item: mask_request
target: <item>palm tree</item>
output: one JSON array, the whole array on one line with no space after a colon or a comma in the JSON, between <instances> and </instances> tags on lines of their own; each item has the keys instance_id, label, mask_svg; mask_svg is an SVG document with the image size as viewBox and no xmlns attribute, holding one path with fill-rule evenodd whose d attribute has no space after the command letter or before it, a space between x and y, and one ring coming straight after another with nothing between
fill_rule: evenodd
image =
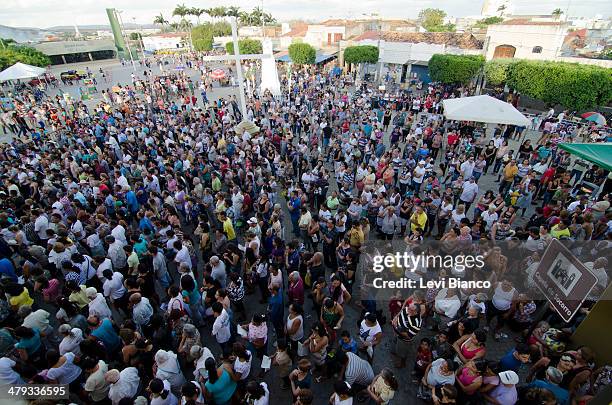
<instances>
[{"instance_id":1,"label":"palm tree","mask_svg":"<svg viewBox=\"0 0 612 405\"><path fill-rule=\"evenodd\" d=\"M251 17L250 13L245 11L241 11L238 16L238 21L241 25L245 26L249 26L251 23Z\"/></svg>"},{"instance_id":2,"label":"palm tree","mask_svg":"<svg viewBox=\"0 0 612 405\"><path fill-rule=\"evenodd\" d=\"M180 29L180 23L174 22L173 22L169 24L169 25L172 30L176 32Z\"/></svg>"},{"instance_id":3,"label":"palm tree","mask_svg":"<svg viewBox=\"0 0 612 405\"><path fill-rule=\"evenodd\" d=\"M170 22L164 18L163 14L160 13L159 15L154 18L153 24L158 24L162 26L162 30L164 26Z\"/></svg>"},{"instance_id":4,"label":"palm tree","mask_svg":"<svg viewBox=\"0 0 612 405\"><path fill-rule=\"evenodd\" d=\"M197 25L200 25L200 19L201 15L205 13L205 10L200 8L194 7L189 9L189 13L188 14L196 17L197 21Z\"/></svg>"},{"instance_id":5,"label":"palm tree","mask_svg":"<svg viewBox=\"0 0 612 405\"><path fill-rule=\"evenodd\" d=\"M186 7L183 3L182 5L177 5L173 11L172 15L174 16L178 16L182 19L184 19L186 15L190 14L190 8Z\"/></svg>"},{"instance_id":6,"label":"palm tree","mask_svg":"<svg viewBox=\"0 0 612 405\"><path fill-rule=\"evenodd\" d=\"M555 19L559 19L563 13L563 12L560 8L556 8L552 13L552 15Z\"/></svg>"},{"instance_id":7,"label":"palm tree","mask_svg":"<svg viewBox=\"0 0 612 405\"><path fill-rule=\"evenodd\" d=\"M226 12L226 16L234 17L238 18L241 13L240 10L240 8L236 6L232 6L228 7Z\"/></svg>"},{"instance_id":8,"label":"palm tree","mask_svg":"<svg viewBox=\"0 0 612 405\"><path fill-rule=\"evenodd\" d=\"M216 7L214 8L216 16L222 18L226 16L228 11L227 7L222 6L220 7Z\"/></svg>"},{"instance_id":9,"label":"palm tree","mask_svg":"<svg viewBox=\"0 0 612 405\"><path fill-rule=\"evenodd\" d=\"M252 11L250 17L251 15L251 24L257 26L258 26L262 25L263 11L260 7L255 7Z\"/></svg>"},{"instance_id":10,"label":"palm tree","mask_svg":"<svg viewBox=\"0 0 612 405\"><path fill-rule=\"evenodd\" d=\"M497 12L501 15L499 16L503 16L505 9L506 11L506 6L507 5L503 4L498 7Z\"/></svg>"},{"instance_id":11,"label":"palm tree","mask_svg":"<svg viewBox=\"0 0 612 405\"><path fill-rule=\"evenodd\" d=\"M275 18L269 13L263 13L263 16L262 16L264 24L274 24L277 22Z\"/></svg>"}]
</instances>

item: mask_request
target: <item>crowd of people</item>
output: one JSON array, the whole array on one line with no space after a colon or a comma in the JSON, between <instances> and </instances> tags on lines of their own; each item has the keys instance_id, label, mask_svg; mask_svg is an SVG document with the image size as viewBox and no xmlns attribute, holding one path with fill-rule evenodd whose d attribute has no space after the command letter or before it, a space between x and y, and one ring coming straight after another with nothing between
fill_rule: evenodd
<instances>
[{"instance_id":1,"label":"crowd of people","mask_svg":"<svg viewBox=\"0 0 612 405\"><path fill-rule=\"evenodd\" d=\"M36 98L27 90L12 95L13 107L2 112L2 128L13 140L0 146L0 327L0 381L4 384L68 384L73 401L95 404L244 404L265 405L286 390L292 404L402 403L401 381L413 381L418 398L438 404L584 404L611 380L612 367L596 363L596 354L587 346L570 351L568 340L595 301L588 299L571 323L564 322L539 300L528 298L529 287L503 275L513 265L528 283L550 239L590 242L595 247L581 252L598 279L597 293L608 287L607 267L612 238L611 195L584 193L584 187L598 190L610 175L606 170L571 158L556 145L575 135L557 129L562 117L543 113L538 142L527 139L515 150L510 147L527 129L508 126L483 129L475 124L446 121L442 114L441 99L460 96L466 91L432 84L419 91L403 91L390 97L364 83L356 88L352 74L331 74L327 68L303 68L282 79L283 96L249 94L247 111L240 112L234 97L209 101L211 83L195 83L186 72L200 64L183 61L187 69L161 76L134 74L131 81L103 91L96 106L45 94ZM368 273L359 270L369 245L377 240L403 242L408 249L418 249L427 240L439 240L448 251L455 242L486 242L486 265L495 288L488 292L449 288L396 292L384 303L368 294ZM525 260L514 263L494 243L522 241ZM513 337L518 341L506 355L495 357L488 348ZM379 365L385 347L391 348L396 364ZM444 271L429 267L422 275Z\"/></svg>"}]
</instances>

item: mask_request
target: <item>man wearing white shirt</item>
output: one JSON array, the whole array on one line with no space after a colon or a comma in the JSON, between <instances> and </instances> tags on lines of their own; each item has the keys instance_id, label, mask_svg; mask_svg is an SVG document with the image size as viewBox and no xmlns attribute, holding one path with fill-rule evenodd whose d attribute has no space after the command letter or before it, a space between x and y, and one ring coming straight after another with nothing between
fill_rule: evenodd
<instances>
[{"instance_id":1,"label":"man wearing white shirt","mask_svg":"<svg viewBox=\"0 0 612 405\"><path fill-rule=\"evenodd\" d=\"M116 240L114 236L108 235L105 239L109 246L107 255L112 263L113 269L118 270L122 269L127 267L127 256L123 248L123 245L120 241Z\"/></svg>"},{"instance_id":2,"label":"man wearing white shirt","mask_svg":"<svg viewBox=\"0 0 612 405\"><path fill-rule=\"evenodd\" d=\"M108 397L111 401L113 405L118 405L121 400L125 398L128 399L132 399L137 394L140 383L140 379L138 371L135 367L129 367L124 369L120 372L115 369L106 372L105 377L106 382L110 384L110 387Z\"/></svg>"},{"instance_id":3,"label":"man wearing white shirt","mask_svg":"<svg viewBox=\"0 0 612 405\"><path fill-rule=\"evenodd\" d=\"M121 242L122 246L126 245L127 244L127 240L125 235L126 231L124 227L122 225L118 224L112 229L111 234L117 241Z\"/></svg>"},{"instance_id":4,"label":"man wearing white shirt","mask_svg":"<svg viewBox=\"0 0 612 405\"><path fill-rule=\"evenodd\" d=\"M470 156L469 159L464 162L460 165L460 172L464 179L468 179L468 178L472 177L474 168L475 166L475 162L473 156Z\"/></svg>"},{"instance_id":5,"label":"man wearing white shirt","mask_svg":"<svg viewBox=\"0 0 612 405\"><path fill-rule=\"evenodd\" d=\"M142 332L142 329L148 325L152 316L154 312L148 298L144 297L139 293L135 293L130 296L129 301L132 308L132 318L138 329Z\"/></svg>"},{"instance_id":6,"label":"man wearing white shirt","mask_svg":"<svg viewBox=\"0 0 612 405\"><path fill-rule=\"evenodd\" d=\"M462 188L462 192L460 196L460 200L465 206L465 212L467 213L471 205L475 199L479 191L479 187L475 181L474 177L470 177L468 181L464 183Z\"/></svg>"},{"instance_id":7,"label":"man wearing white shirt","mask_svg":"<svg viewBox=\"0 0 612 405\"><path fill-rule=\"evenodd\" d=\"M90 287L85 290L87 296L90 301L88 305L89 311L89 316L96 315L99 319L112 318L112 313L109 307L103 294L97 292L97 291L94 287Z\"/></svg>"},{"instance_id":8,"label":"man wearing white shirt","mask_svg":"<svg viewBox=\"0 0 612 405\"><path fill-rule=\"evenodd\" d=\"M231 347L230 341L231 337L230 326L230 320L229 316L223 306L220 302L213 302L212 307L213 315L215 318L213 325L211 334L215 337L222 349L224 356L230 353Z\"/></svg>"},{"instance_id":9,"label":"man wearing white shirt","mask_svg":"<svg viewBox=\"0 0 612 405\"><path fill-rule=\"evenodd\" d=\"M481 212L481 217L484 222L485 222L486 226L486 230L487 232L491 230L491 228L495 222L499 219L499 216L495 209L496 208L494 205L490 205L486 211L482 213Z\"/></svg>"},{"instance_id":10,"label":"man wearing white shirt","mask_svg":"<svg viewBox=\"0 0 612 405\"><path fill-rule=\"evenodd\" d=\"M192 267L191 257L187 246L183 245L181 241L176 240L173 245L174 250L177 252L174 260L179 267L181 264L185 264L191 271Z\"/></svg>"},{"instance_id":11,"label":"man wearing white shirt","mask_svg":"<svg viewBox=\"0 0 612 405\"><path fill-rule=\"evenodd\" d=\"M114 273L110 270L105 270L103 274L106 280L103 285L103 292L105 297L109 298L116 308L121 308L125 310L127 306L126 290L123 284L123 275L118 272L114 272Z\"/></svg>"},{"instance_id":12,"label":"man wearing white shirt","mask_svg":"<svg viewBox=\"0 0 612 405\"><path fill-rule=\"evenodd\" d=\"M32 215L36 217L34 224L34 229L41 241L47 241L48 237L46 232L49 226L49 222L47 217L46 217L45 213L37 209L32 210Z\"/></svg>"}]
</instances>

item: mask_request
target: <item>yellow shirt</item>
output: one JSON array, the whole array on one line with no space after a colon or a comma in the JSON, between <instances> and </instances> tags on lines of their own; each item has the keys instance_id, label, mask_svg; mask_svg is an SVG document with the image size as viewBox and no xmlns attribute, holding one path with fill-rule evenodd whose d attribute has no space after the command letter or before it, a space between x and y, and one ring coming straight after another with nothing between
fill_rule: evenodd
<instances>
[{"instance_id":1,"label":"yellow shirt","mask_svg":"<svg viewBox=\"0 0 612 405\"><path fill-rule=\"evenodd\" d=\"M69 301L74 303L81 309L88 305L90 301L87 297L86 293L85 292L86 288L83 284L82 286L81 284L79 292L74 292L69 295Z\"/></svg>"},{"instance_id":2,"label":"yellow shirt","mask_svg":"<svg viewBox=\"0 0 612 405\"><path fill-rule=\"evenodd\" d=\"M570 238L571 234L568 227L562 230L559 229L559 225L557 224L552 227L550 233L552 237L558 239L561 237L566 237Z\"/></svg>"},{"instance_id":3,"label":"yellow shirt","mask_svg":"<svg viewBox=\"0 0 612 405\"><path fill-rule=\"evenodd\" d=\"M223 223L223 230L227 237L228 242L229 241L236 239L236 235L231 221L228 217Z\"/></svg>"},{"instance_id":4,"label":"yellow shirt","mask_svg":"<svg viewBox=\"0 0 612 405\"><path fill-rule=\"evenodd\" d=\"M420 213L422 214L417 214L417 212L414 212L411 216L411 231L415 231L417 228L421 228L421 230L425 230L425 226L427 222L427 216L425 212ZM418 225L412 222L415 218Z\"/></svg>"},{"instance_id":5,"label":"yellow shirt","mask_svg":"<svg viewBox=\"0 0 612 405\"><path fill-rule=\"evenodd\" d=\"M33 300L29 295L27 288L24 288L22 293L17 296L14 296L10 298L9 302L11 306L21 308L19 307L26 306L30 306L32 305L34 301Z\"/></svg>"},{"instance_id":6,"label":"yellow shirt","mask_svg":"<svg viewBox=\"0 0 612 405\"><path fill-rule=\"evenodd\" d=\"M504 179L507 181L512 181L514 178L518 173L518 166L514 165L514 166L507 165L504 169Z\"/></svg>"},{"instance_id":7,"label":"yellow shirt","mask_svg":"<svg viewBox=\"0 0 612 405\"><path fill-rule=\"evenodd\" d=\"M352 229L349 234L349 242L352 248L353 247L359 248L364 242L364 236L363 231L359 230L361 229L356 230Z\"/></svg>"}]
</instances>

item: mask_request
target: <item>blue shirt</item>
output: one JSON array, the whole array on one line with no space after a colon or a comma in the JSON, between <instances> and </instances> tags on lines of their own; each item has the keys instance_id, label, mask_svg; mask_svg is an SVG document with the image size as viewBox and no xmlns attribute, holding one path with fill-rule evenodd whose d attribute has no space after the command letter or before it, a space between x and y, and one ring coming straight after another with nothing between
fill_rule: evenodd
<instances>
[{"instance_id":1,"label":"blue shirt","mask_svg":"<svg viewBox=\"0 0 612 405\"><path fill-rule=\"evenodd\" d=\"M273 323L283 322L284 315L283 294L282 289L279 289L276 295L270 296L269 301L270 313L271 319Z\"/></svg>"},{"instance_id":2,"label":"blue shirt","mask_svg":"<svg viewBox=\"0 0 612 405\"><path fill-rule=\"evenodd\" d=\"M18 281L18 277L16 275L14 267L12 263L9 259L5 258L1 259L0 260L0 277L4 276L9 277L14 281L16 282Z\"/></svg>"},{"instance_id":3,"label":"blue shirt","mask_svg":"<svg viewBox=\"0 0 612 405\"><path fill-rule=\"evenodd\" d=\"M543 388L548 390L552 392L555 396L559 405L569 405L569 392L565 389L547 381L537 379L527 386L532 387Z\"/></svg>"},{"instance_id":4,"label":"blue shirt","mask_svg":"<svg viewBox=\"0 0 612 405\"><path fill-rule=\"evenodd\" d=\"M511 370L517 372L518 372L522 364L522 362L514 356L515 349L511 349L508 353L501 358L499 364L499 372Z\"/></svg>"},{"instance_id":5,"label":"blue shirt","mask_svg":"<svg viewBox=\"0 0 612 405\"><path fill-rule=\"evenodd\" d=\"M357 344L355 340L351 338L349 342L345 343L343 339L339 340L340 347L341 347L343 351L348 352L357 353Z\"/></svg>"},{"instance_id":6,"label":"blue shirt","mask_svg":"<svg viewBox=\"0 0 612 405\"><path fill-rule=\"evenodd\" d=\"M41 345L40 333L37 329L33 328L34 335L30 338L24 338L20 339L20 341L15 344L15 348L25 350L29 357L35 353L40 349Z\"/></svg>"},{"instance_id":7,"label":"blue shirt","mask_svg":"<svg viewBox=\"0 0 612 405\"><path fill-rule=\"evenodd\" d=\"M119 337L115 331L110 320L105 318L101 323L96 329L92 331L91 335L95 337L104 343L106 349L109 353L119 348L121 342Z\"/></svg>"},{"instance_id":8,"label":"blue shirt","mask_svg":"<svg viewBox=\"0 0 612 405\"><path fill-rule=\"evenodd\" d=\"M224 368L222 374L214 384L211 384L209 380L205 383L205 387L208 393L212 396L214 401L219 404L224 404L229 403L237 387L237 383L231 379L228 372Z\"/></svg>"}]
</instances>

